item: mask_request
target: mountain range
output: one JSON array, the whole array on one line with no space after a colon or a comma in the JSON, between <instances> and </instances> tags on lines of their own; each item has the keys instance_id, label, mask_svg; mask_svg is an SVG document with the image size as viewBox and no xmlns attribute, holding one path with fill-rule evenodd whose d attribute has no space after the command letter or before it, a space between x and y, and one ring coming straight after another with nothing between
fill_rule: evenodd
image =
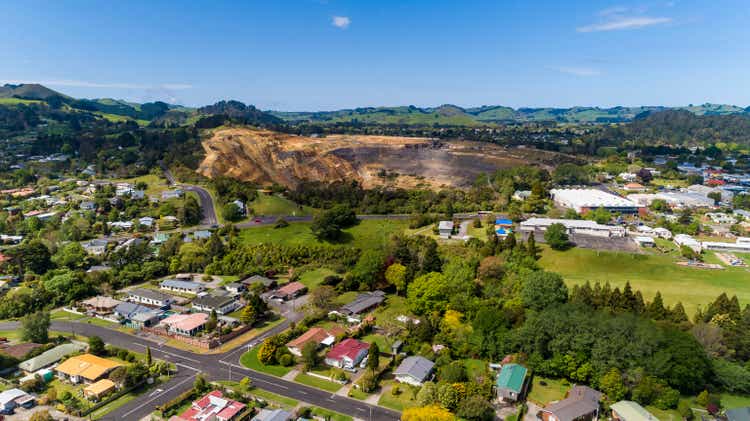
<instances>
[{"instance_id":1,"label":"mountain range","mask_svg":"<svg viewBox=\"0 0 750 421\"><path fill-rule=\"evenodd\" d=\"M666 110L686 110L696 115L750 115L750 107L744 108L732 105L710 103L680 107L650 106L627 107L621 106L606 108L594 107L546 108L514 108L500 105L465 108L448 104L435 107L422 108L414 106L370 107L330 111L304 112L264 111L237 101L222 101L212 105L196 108L164 103L159 101L141 104L108 98L92 99L75 99L39 84L0 85L0 106L11 106L21 103L44 102L54 107L66 106L74 109L88 111L112 120L134 119L143 125L153 121L168 121L176 123L195 121L205 116L224 114L233 117L243 117L248 120L274 124L284 123L341 124L359 123L366 124L426 126L484 126L498 124L537 122L578 123L617 123L631 121L639 116Z\"/></svg>"}]
</instances>

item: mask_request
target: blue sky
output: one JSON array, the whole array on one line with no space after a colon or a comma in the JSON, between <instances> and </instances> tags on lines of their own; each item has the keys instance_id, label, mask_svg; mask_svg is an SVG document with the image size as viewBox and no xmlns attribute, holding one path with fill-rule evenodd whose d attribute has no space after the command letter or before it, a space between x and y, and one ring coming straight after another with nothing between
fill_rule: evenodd
<instances>
[{"instance_id":1,"label":"blue sky","mask_svg":"<svg viewBox=\"0 0 750 421\"><path fill-rule=\"evenodd\" d=\"M680 105L710 102L750 106L750 8L745 0L567 1L442 1L293 0L224 2L218 1L133 1L123 2L6 0L3 4L3 24L0 29L0 82L39 82L76 97L111 97L137 101L163 100L188 105L203 105L222 99L236 99L267 109L294 110L326 110L358 106L403 105L432 106L449 103L465 106L498 104L514 106L635 105Z\"/></svg>"}]
</instances>

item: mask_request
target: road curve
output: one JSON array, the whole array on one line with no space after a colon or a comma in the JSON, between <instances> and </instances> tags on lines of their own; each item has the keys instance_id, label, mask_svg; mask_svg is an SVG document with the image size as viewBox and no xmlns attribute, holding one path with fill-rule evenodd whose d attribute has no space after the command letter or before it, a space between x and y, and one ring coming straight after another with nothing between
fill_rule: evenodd
<instances>
[{"instance_id":1,"label":"road curve","mask_svg":"<svg viewBox=\"0 0 750 421\"><path fill-rule=\"evenodd\" d=\"M245 368L239 364L239 358L248 345L256 344L264 337L270 336L287 327L280 325L236 349L225 353L208 355L198 354L164 345L139 337L93 324L61 321L52 321L51 330L74 333L85 336L99 336L105 343L138 352L144 352L147 346L151 348L152 355L156 358L174 363L179 372L168 381L148 393L141 395L101 419L108 420L138 420L153 412L157 406L165 403L192 387L192 383L197 373L203 373L211 380L238 380L244 377L250 378L255 385L265 390L310 404L362 419L377 421L396 421L401 417L398 412L345 397L334 395L329 392L297 383ZM11 330L20 328L20 322L2 322L0 326L0 330Z\"/></svg>"}]
</instances>

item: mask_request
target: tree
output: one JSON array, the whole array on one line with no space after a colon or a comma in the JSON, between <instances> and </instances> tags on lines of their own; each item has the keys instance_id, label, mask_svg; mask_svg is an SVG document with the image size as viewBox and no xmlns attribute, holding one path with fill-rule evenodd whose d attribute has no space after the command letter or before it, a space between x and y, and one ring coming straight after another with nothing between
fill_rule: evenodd
<instances>
[{"instance_id":1,"label":"tree","mask_svg":"<svg viewBox=\"0 0 750 421\"><path fill-rule=\"evenodd\" d=\"M452 384L442 383L438 385L438 400L441 406L451 411L455 410L462 399L461 394L459 390L456 386L462 384Z\"/></svg>"},{"instance_id":2,"label":"tree","mask_svg":"<svg viewBox=\"0 0 750 421\"><path fill-rule=\"evenodd\" d=\"M303 347L301 351L301 360L303 364L304 371L309 371L316 367L319 364L320 360L318 352L318 344L314 341L308 341Z\"/></svg>"},{"instance_id":3,"label":"tree","mask_svg":"<svg viewBox=\"0 0 750 421\"><path fill-rule=\"evenodd\" d=\"M430 381L428 381L423 384L422 388L418 391L416 398L417 403L421 406L428 406L437 403L437 385Z\"/></svg>"},{"instance_id":4,"label":"tree","mask_svg":"<svg viewBox=\"0 0 750 421\"><path fill-rule=\"evenodd\" d=\"M454 383L459 383L464 382L468 380L467 373L466 369L462 361L455 361L444 366L439 369L438 377L441 382Z\"/></svg>"},{"instance_id":5,"label":"tree","mask_svg":"<svg viewBox=\"0 0 750 421\"><path fill-rule=\"evenodd\" d=\"M523 282L521 296L524 306L537 310L541 310L556 304L565 303L568 298L568 290L561 276L553 272L539 271L535 271L528 275Z\"/></svg>"},{"instance_id":6,"label":"tree","mask_svg":"<svg viewBox=\"0 0 750 421\"><path fill-rule=\"evenodd\" d=\"M50 316L48 312L44 311L39 311L26 315L21 319L22 329L22 340L32 342L43 344L49 342L49 338L48 334L50 323Z\"/></svg>"},{"instance_id":7,"label":"tree","mask_svg":"<svg viewBox=\"0 0 750 421\"><path fill-rule=\"evenodd\" d=\"M222 208L222 215L224 219L229 221L234 222L241 220L243 216L240 208L236 204L232 203L226 203Z\"/></svg>"},{"instance_id":8,"label":"tree","mask_svg":"<svg viewBox=\"0 0 750 421\"><path fill-rule=\"evenodd\" d=\"M150 346L147 346L146 351L146 365L150 367L151 366L153 362L152 360L152 356Z\"/></svg>"},{"instance_id":9,"label":"tree","mask_svg":"<svg viewBox=\"0 0 750 421\"><path fill-rule=\"evenodd\" d=\"M722 196L721 192L717 191L712 191L707 194L708 195L706 196L714 201L714 205L718 205L721 201L722 200Z\"/></svg>"},{"instance_id":10,"label":"tree","mask_svg":"<svg viewBox=\"0 0 750 421\"><path fill-rule=\"evenodd\" d=\"M470 396L460 404L457 411L457 415L463 419L474 421L491 421L495 419L495 411L492 405L483 396Z\"/></svg>"},{"instance_id":11,"label":"tree","mask_svg":"<svg viewBox=\"0 0 750 421\"><path fill-rule=\"evenodd\" d=\"M309 295L309 303L315 308L321 311L329 311L334 305L334 300L338 295L333 287L328 285L323 285L318 288L313 290Z\"/></svg>"},{"instance_id":12,"label":"tree","mask_svg":"<svg viewBox=\"0 0 750 421\"><path fill-rule=\"evenodd\" d=\"M407 294L407 301L411 310L418 315L427 314L433 311L442 311L449 300L449 294L451 286L443 274L435 272L431 272L415 279L409 284Z\"/></svg>"},{"instance_id":13,"label":"tree","mask_svg":"<svg viewBox=\"0 0 750 421\"><path fill-rule=\"evenodd\" d=\"M436 405L432 405L424 407L408 408L404 410L401 417L401 421L452 421L456 420L455 416L447 410Z\"/></svg>"},{"instance_id":14,"label":"tree","mask_svg":"<svg viewBox=\"0 0 750 421\"><path fill-rule=\"evenodd\" d=\"M40 410L35 412L30 416L29 421L54 421L54 419L50 414L48 410Z\"/></svg>"},{"instance_id":15,"label":"tree","mask_svg":"<svg viewBox=\"0 0 750 421\"><path fill-rule=\"evenodd\" d=\"M252 380L248 377L244 377L239 381L240 386L243 390L248 391L253 387Z\"/></svg>"},{"instance_id":16,"label":"tree","mask_svg":"<svg viewBox=\"0 0 750 421\"><path fill-rule=\"evenodd\" d=\"M564 225L560 223L555 223L550 225L547 229L544 234L544 238L548 245L552 248L556 250L563 250L567 249L570 245L569 238L566 229Z\"/></svg>"},{"instance_id":17,"label":"tree","mask_svg":"<svg viewBox=\"0 0 750 421\"><path fill-rule=\"evenodd\" d=\"M624 399L628 391L627 387L623 382L623 378L621 372L616 368L612 368L599 379L599 388L607 397L609 401L613 403Z\"/></svg>"},{"instance_id":18,"label":"tree","mask_svg":"<svg viewBox=\"0 0 750 421\"><path fill-rule=\"evenodd\" d=\"M86 263L87 257L87 253L83 248L79 242L71 242L61 247L51 259L58 267L67 267L71 269L77 269L83 267Z\"/></svg>"},{"instance_id":19,"label":"tree","mask_svg":"<svg viewBox=\"0 0 750 421\"><path fill-rule=\"evenodd\" d=\"M335 241L340 239L342 234L342 229L356 225L357 221L356 215L352 209L344 205L336 205L330 209L322 212L315 216L311 226L311 230L318 239L328 241Z\"/></svg>"},{"instance_id":20,"label":"tree","mask_svg":"<svg viewBox=\"0 0 750 421\"><path fill-rule=\"evenodd\" d=\"M366 366L374 373L379 367L379 362L380 352L378 344L375 342L371 342L368 352L368 358Z\"/></svg>"},{"instance_id":21,"label":"tree","mask_svg":"<svg viewBox=\"0 0 750 421\"><path fill-rule=\"evenodd\" d=\"M636 174L640 181L645 184L649 183L653 178L653 177L652 173L648 170L644 168L641 168Z\"/></svg>"},{"instance_id":22,"label":"tree","mask_svg":"<svg viewBox=\"0 0 750 421\"><path fill-rule=\"evenodd\" d=\"M51 254L46 245L39 240L32 240L22 244L11 250L10 254L12 255L22 272L29 271L39 274L43 274L53 267L51 259Z\"/></svg>"},{"instance_id":23,"label":"tree","mask_svg":"<svg viewBox=\"0 0 750 421\"><path fill-rule=\"evenodd\" d=\"M276 352L279 347L278 340L274 337L265 339L258 350L258 360L263 364L268 365L273 364L276 360Z\"/></svg>"},{"instance_id":24,"label":"tree","mask_svg":"<svg viewBox=\"0 0 750 421\"><path fill-rule=\"evenodd\" d=\"M381 250L377 249L369 249L364 251L358 260L355 266L351 271L350 275L353 281L362 286L366 286L369 290L373 290L383 280L385 256Z\"/></svg>"},{"instance_id":25,"label":"tree","mask_svg":"<svg viewBox=\"0 0 750 421\"><path fill-rule=\"evenodd\" d=\"M477 271L477 275L481 280L486 282L489 281L502 279L505 273L504 260L503 258L496 256L487 256L481 261Z\"/></svg>"},{"instance_id":26,"label":"tree","mask_svg":"<svg viewBox=\"0 0 750 421\"><path fill-rule=\"evenodd\" d=\"M200 395L201 394L208 389L209 386L203 374L202 373L197 375L195 379L193 384L193 388L195 392Z\"/></svg>"},{"instance_id":27,"label":"tree","mask_svg":"<svg viewBox=\"0 0 750 421\"><path fill-rule=\"evenodd\" d=\"M257 313L254 307L250 305L246 305L243 309L240 316L240 320L244 325L252 326L257 320Z\"/></svg>"},{"instance_id":28,"label":"tree","mask_svg":"<svg viewBox=\"0 0 750 421\"><path fill-rule=\"evenodd\" d=\"M588 175L583 167L570 163L564 163L555 168L552 177L553 180L556 184L571 185L587 184L589 180Z\"/></svg>"},{"instance_id":29,"label":"tree","mask_svg":"<svg viewBox=\"0 0 750 421\"><path fill-rule=\"evenodd\" d=\"M215 310L212 310L205 324L204 330L207 332L211 332L215 330L218 324L218 318L217 314Z\"/></svg>"},{"instance_id":30,"label":"tree","mask_svg":"<svg viewBox=\"0 0 750 421\"><path fill-rule=\"evenodd\" d=\"M600 224L608 224L612 216L610 212L602 207L599 207L594 210L587 213L586 218L594 221Z\"/></svg>"},{"instance_id":31,"label":"tree","mask_svg":"<svg viewBox=\"0 0 750 421\"><path fill-rule=\"evenodd\" d=\"M388 283L395 286L396 290L399 295L406 291L407 286L406 277L406 267L399 263L393 263L386 269L385 274L385 278Z\"/></svg>"},{"instance_id":32,"label":"tree","mask_svg":"<svg viewBox=\"0 0 750 421\"><path fill-rule=\"evenodd\" d=\"M118 366L109 374L108 378L113 382L119 386L117 387L123 387L127 380L127 370L125 366Z\"/></svg>"},{"instance_id":33,"label":"tree","mask_svg":"<svg viewBox=\"0 0 750 421\"><path fill-rule=\"evenodd\" d=\"M89 352L94 355L101 356L105 355L106 351L104 342L100 337L96 336L91 336L88 341L89 345Z\"/></svg>"}]
</instances>

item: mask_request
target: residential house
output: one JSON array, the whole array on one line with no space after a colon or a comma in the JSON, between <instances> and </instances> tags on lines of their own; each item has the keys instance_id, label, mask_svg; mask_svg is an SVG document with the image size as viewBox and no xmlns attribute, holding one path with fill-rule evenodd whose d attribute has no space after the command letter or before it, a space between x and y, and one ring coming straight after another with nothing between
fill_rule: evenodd
<instances>
[{"instance_id":1,"label":"residential house","mask_svg":"<svg viewBox=\"0 0 750 421\"><path fill-rule=\"evenodd\" d=\"M128 324L138 328L143 327L151 327L148 323L145 324L140 321L148 319L152 321L154 317L158 318L161 312L150 307L135 303L129 302L123 302L114 309L114 314ZM151 317L143 316L137 316L140 314L147 314ZM137 318L139 321L133 322Z\"/></svg>"},{"instance_id":2,"label":"residential house","mask_svg":"<svg viewBox=\"0 0 750 421\"><path fill-rule=\"evenodd\" d=\"M639 183L633 182L624 185L623 188L625 191L629 191L642 192L646 190L646 187Z\"/></svg>"},{"instance_id":3,"label":"residential house","mask_svg":"<svg viewBox=\"0 0 750 421\"><path fill-rule=\"evenodd\" d=\"M164 200L176 199L181 198L184 194L183 190L178 189L174 189L176 190L170 190L162 191L161 194L161 199Z\"/></svg>"},{"instance_id":4,"label":"residential house","mask_svg":"<svg viewBox=\"0 0 750 421\"><path fill-rule=\"evenodd\" d=\"M192 233L192 238L195 240L206 240L210 238L211 236L211 232L206 230L199 230Z\"/></svg>"},{"instance_id":5,"label":"residential house","mask_svg":"<svg viewBox=\"0 0 750 421\"><path fill-rule=\"evenodd\" d=\"M187 281L176 279L168 279L160 282L160 288L166 290L174 292L189 294L197 294L205 290L205 287L197 282Z\"/></svg>"},{"instance_id":6,"label":"residential house","mask_svg":"<svg viewBox=\"0 0 750 421\"><path fill-rule=\"evenodd\" d=\"M447 239L451 237L453 233L454 225L455 224L451 221L440 221L438 225L438 229L439 235L442 238Z\"/></svg>"},{"instance_id":7,"label":"residential house","mask_svg":"<svg viewBox=\"0 0 750 421\"><path fill-rule=\"evenodd\" d=\"M104 272L109 271L112 269L110 266L104 265L94 265L87 269L86 273Z\"/></svg>"},{"instance_id":8,"label":"residential house","mask_svg":"<svg viewBox=\"0 0 750 421\"><path fill-rule=\"evenodd\" d=\"M527 199L531 196L531 191L529 190L519 190L515 191L512 197L515 200L521 201L525 201Z\"/></svg>"},{"instance_id":9,"label":"residential house","mask_svg":"<svg viewBox=\"0 0 750 421\"><path fill-rule=\"evenodd\" d=\"M201 331L208 320L209 316L205 313L192 313L190 314L176 314L166 318L161 321L160 325L164 327L168 332L184 336L194 336Z\"/></svg>"},{"instance_id":10,"label":"residential house","mask_svg":"<svg viewBox=\"0 0 750 421\"><path fill-rule=\"evenodd\" d=\"M181 421L230 421L237 420L246 407L245 404L224 397L222 392L215 389L192 403L191 407L176 418Z\"/></svg>"},{"instance_id":11,"label":"residential house","mask_svg":"<svg viewBox=\"0 0 750 421\"><path fill-rule=\"evenodd\" d=\"M275 291L271 293L270 298L275 299L279 299L287 301L298 297L304 295L307 291L307 287L303 284L297 281L295 281L283 285Z\"/></svg>"},{"instance_id":12,"label":"residential house","mask_svg":"<svg viewBox=\"0 0 750 421\"><path fill-rule=\"evenodd\" d=\"M82 246L87 253L91 255L97 256L106 253L108 241L103 239L93 239L88 241L81 243Z\"/></svg>"},{"instance_id":13,"label":"residential house","mask_svg":"<svg viewBox=\"0 0 750 421\"><path fill-rule=\"evenodd\" d=\"M147 217L142 217L138 219L140 225L144 227L150 228L154 225L155 219L152 217L145 216Z\"/></svg>"},{"instance_id":14,"label":"residential house","mask_svg":"<svg viewBox=\"0 0 750 421\"><path fill-rule=\"evenodd\" d=\"M232 296L203 295L193 300L192 304L192 308L197 311L205 312L209 313L214 311L218 314L222 315L230 313L240 307L240 303Z\"/></svg>"},{"instance_id":15,"label":"residential house","mask_svg":"<svg viewBox=\"0 0 750 421\"><path fill-rule=\"evenodd\" d=\"M325 363L330 366L336 367L349 370L353 370L367 357L369 350L369 344L352 338L347 338L332 347L325 357Z\"/></svg>"},{"instance_id":16,"label":"residential house","mask_svg":"<svg viewBox=\"0 0 750 421\"><path fill-rule=\"evenodd\" d=\"M245 204L245 203L238 199L232 202L231 203L235 205L239 210L241 215L244 216L246 215L247 211Z\"/></svg>"},{"instance_id":17,"label":"residential house","mask_svg":"<svg viewBox=\"0 0 750 421\"><path fill-rule=\"evenodd\" d=\"M701 253L702 249L702 246L700 242L689 235L685 234L678 234L674 236L674 243L681 247L684 246L688 247L697 253Z\"/></svg>"},{"instance_id":18,"label":"residential house","mask_svg":"<svg viewBox=\"0 0 750 421\"><path fill-rule=\"evenodd\" d=\"M169 235L165 233L155 233L150 243L151 245L155 246L159 246L166 242L169 238Z\"/></svg>"},{"instance_id":19,"label":"residential house","mask_svg":"<svg viewBox=\"0 0 750 421\"><path fill-rule=\"evenodd\" d=\"M36 403L33 397L27 393L17 388L11 388L0 393L0 413L7 415L13 414L16 407L32 408Z\"/></svg>"},{"instance_id":20,"label":"residential house","mask_svg":"<svg viewBox=\"0 0 750 421\"><path fill-rule=\"evenodd\" d=\"M358 316L375 308L385 301L385 293L379 290L377 291L361 293L352 301L343 306L337 311L331 313L345 315L352 321L359 321Z\"/></svg>"},{"instance_id":21,"label":"residential house","mask_svg":"<svg viewBox=\"0 0 750 421\"><path fill-rule=\"evenodd\" d=\"M116 230L128 231L132 229L134 224L130 221L116 221L114 222L107 222L107 224L111 229Z\"/></svg>"},{"instance_id":22,"label":"residential house","mask_svg":"<svg viewBox=\"0 0 750 421\"><path fill-rule=\"evenodd\" d=\"M0 353L10 356L18 360L23 360L30 352L43 346L42 344L33 343L32 341L27 343L22 343L13 345L9 345L0 347Z\"/></svg>"},{"instance_id":23,"label":"residential house","mask_svg":"<svg viewBox=\"0 0 750 421\"><path fill-rule=\"evenodd\" d=\"M92 211L96 210L96 203L92 201L83 201L79 203L79 209L83 211Z\"/></svg>"},{"instance_id":24,"label":"residential house","mask_svg":"<svg viewBox=\"0 0 750 421\"><path fill-rule=\"evenodd\" d=\"M253 421L288 421L293 419L292 414L282 409L261 409L257 415L250 420Z\"/></svg>"},{"instance_id":25,"label":"residential house","mask_svg":"<svg viewBox=\"0 0 750 421\"><path fill-rule=\"evenodd\" d=\"M653 238L648 236L635 236L633 239L636 244L641 247L655 247L655 242Z\"/></svg>"},{"instance_id":26,"label":"residential house","mask_svg":"<svg viewBox=\"0 0 750 421\"><path fill-rule=\"evenodd\" d=\"M405 358L399 366L393 373L398 382L410 384L416 386L420 386L431 377L435 363L421 356L410 356Z\"/></svg>"},{"instance_id":27,"label":"residential house","mask_svg":"<svg viewBox=\"0 0 750 421\"><path fill-rule=\"evenodd\" d=\"M132 302L139 303L164 309L170 308L171 304L175 303L175 299L169 295L153 290L142 288L137 288L128 292L128 300Z\"/></svg>"},{"instance_id":28,"label":"residential house","mask_svg":"<svg viewBox=\"0 0 750 421\"><path fill-rule=\"evenodd\" d=\"M127 320L126 324L130 327L136 329L140 329L146 327L150 327L154 326L158 324L160 320L160 315L161 313L153 311L148 311L144 312L139 312L134 314Z\"/></svg>"},{"instance_id":29,"label":"residential house","mask_svg":"<svg viewBox=\"0 0 750 421\"><path fill-rule=\"evenodd\" d=\"M737 219L733 215L729 215L725 213L718 212L712 213L708 212L710 213L706 213L706 217L707 217L713 222L717 224L726 224L728 225L737 223Z\"/></svg>"},{"instance_id":30,"label":"residential house","mask_svg":"<svg viewBox=\"0 0 750 421\"><path fill-rule=\"evenodd\" d=\"M316 346L330 346L335 342L336 337L344 333L343 329L337 328L333 328L329 330L319 327L312 327L304 333L286 344L287 347L292 354L298 357L302 357L302 351L305 345L311 342L316 344Z\"/></svg>"},{"instance_id":31,"label":"residential house","mask_svg":"<svg viewBox=\"0 0 750 421\"><path fill-rule=\"evenodd\" d=\"M267 290L276 286L276 280L271 279L260 275L253 275L240 282L245 285L249 288L255 284L259 284L263 285L263 289Z\"/></svg>"},{"instance_id":32,"label":"residential house","mask_svg":"<svg viewBox=\"0 0 750 421\"><path fill-rule=\"evenodd\" d=\"M637 403L632 401L619 401L610 406L612 413L612 418L617 421L658 421L658 418L651 414L647 410Z\"/></svg>"},{"instance_id":33,"label":"residential house","mask_svg":"<svg viewBox=\"0 0 750 421\"><path fill-rule=\"evenodd\" d=\"M76 353L86 349L86 345L81 343L66 343L46 351L37 356L19 363L18 367L27 374L33 373L50 366L65 357L74 353Z\"/></svg>"},{"instance_id":34,"label":"residential house","mask_svg":"<svg viewBox=\"0 0 750 421\"><path fill-rule=\"evenodd\" d=\"M246 286L243 284L239 282L233 282L225 285L224 284L224 289L233 294L237 296L243 293L242 292L246 291Z\"/></svg>"},{"instance_id":35,"label":"residential house","mask_svg":"<svg viewBox=\"0 0 750 421\"><path fill-rule=\"evenodd\" d=\"M83 391L85 397L91 400L99 400L104 396L112 392L116 389L116 385L112 380L106 379L102 379L85 387Z\"/></svg>"},{"instance_id":36,"label":"residential house","mask_svg":"<svg viewBox=\"0 0 750 421\"><path fill-rule=\"evenodd\" d=\"M598 419L600 407L599 403L602 398L603 394L589 387L576 385L571 388L567 393L565 399L559 401L546 406L537 414L537 418L543 421L589 421Z\"/></svg>"},{"instance_id":37,"label":"residential house","mask_svg":"<svg viewBox=\"0 0 750 421\"><path fill-rule=\"evenodd\" d=\"M122 301L117 300L110 297L104 296L96 296L80 302L88 312L104 315L113 313L115 309L118 305L122 304Z\"/></svg>"},{"instance_id":38,"label":"residential house","mask_svg":"<svg viewBox=\"0 0 750 421\"><path fill-rule=\"evenodd\" d=\"M92 354L84 354L75 356L69 358L57 366L54 370L59 378L69 381L74 384L81 383L91 384L97 381L105 376L116 368L122 366L120 363L96 356Z\"/></svg>"},{"instance_id":39,"label":"residential house","mask_svg":"<svg viewBox=\"0 0 750 421\"><path fill-rule=\"evenodd\" d=\"M498 399L502 401L515 402L519 400L525 392L527 381L527 377L528 371L526 367L513 363L503 365L497 377L496 384L496 388Z\"/></svg>"}]
</instances>

